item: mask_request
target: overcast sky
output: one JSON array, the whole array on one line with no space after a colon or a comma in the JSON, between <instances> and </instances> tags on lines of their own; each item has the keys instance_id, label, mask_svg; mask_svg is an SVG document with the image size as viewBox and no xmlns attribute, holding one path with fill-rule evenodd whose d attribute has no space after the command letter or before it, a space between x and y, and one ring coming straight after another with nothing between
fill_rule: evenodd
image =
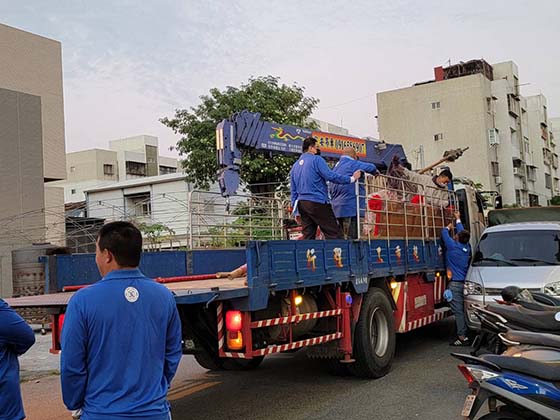
<instances>
[{"instance_id":1,"label":"overcast sky","mask_svg":"<svg viewBox=\"0 0 560 420\"><path fill-rule=\"evenodd\" d=\"M160 117L173 115L175 109L198 105L199 97L213 87L237 86L251 76L274 75L289 84L296 82L321 101L314 117L344 126L356 135L377 137L375 93L402 87L433 78L433 67L481 57L492 63L511 60L518 63L523 95L543 93L548 97L549 116L560 116L560 1L495 0L447 1L356 0L350 1L278 0L274 1L98 0L94 1L72 0L0 0L0 22L62 42L67 152L96 147L107 148L109 139L142 134L159 136L161 153L172 156L166 149L179 139L158 121Z\"/></svg>"}]
</instances>

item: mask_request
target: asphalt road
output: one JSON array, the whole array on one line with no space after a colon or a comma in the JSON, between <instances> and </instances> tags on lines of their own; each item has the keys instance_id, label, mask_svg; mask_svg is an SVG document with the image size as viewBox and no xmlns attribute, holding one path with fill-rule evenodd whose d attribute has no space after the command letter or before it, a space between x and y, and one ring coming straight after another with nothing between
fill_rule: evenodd
<instances>
[{"instance_id":1,"label":"asphalt road","mask_svg":"<svg viewBox=\"0 0 560 420\"><path fill-rule=\"evenodd\" d=\"M257 370L246 372L209 372L198 366L191 356L184 356L169 395L174 420L209 419L308 419L388 420L393 419L458 419L467 390L466 382L456 368L457 362L448 354L455 349L448 346L453 324L451 319L398 337L397 352L392 371L385 377L377 380L364 380L351 377L336 377L325 371L321 361L307 359L304 350L296 353L275 355L266 359ZM27 416L31 420L50 420L70 418L61 401L59 379L53 375L23 383L22 387ZM23 372L29 378L34 378L27 369L34 356L30 355L22 363Z\"/></svg>"}]
</instances>

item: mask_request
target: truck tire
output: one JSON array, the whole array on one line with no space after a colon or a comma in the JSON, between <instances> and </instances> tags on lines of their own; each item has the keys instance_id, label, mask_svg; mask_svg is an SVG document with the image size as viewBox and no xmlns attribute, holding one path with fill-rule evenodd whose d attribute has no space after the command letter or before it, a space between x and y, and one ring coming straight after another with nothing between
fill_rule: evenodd
<instances>
[{"instance_id":1,"label":"truck tire","mask_svg":"<svg viewBox=\"0 0 560 420\"><path fill-rule=\"evenodd\" d=\"M356 325L354 337L353 356L356 361L347 367L354 376L366 378L380 378L389 372L395 351L396 337L394 325L393 310L388 297L382 289L373 286L366 295L360 312L360 316Z\"/></svg>"},{"instance_id":2,"label":"truck tire","mask_svg":"<svg viewBox=\"0 0 560 420\"><path fill-rule=\"evenodd\" d=\"M257 368L261 364L264 359L264 356L257 357L253 357L252 359L243 359L225 358L221 358L222 366L223 369L232 371L251 370Z\"/></svg>"},{"instance_id":3,"label":"truck tire","mask_svg":"<svg viewBox=\"0 0 560 420\"><path fill-rule=\"evenodd\" d=\"M200 351L195 353L194 357L197 363L202 367L209 370L221 370L223 366L222 365L222 359L213 356L205 350Z\"/></svg>"}]
</instances>

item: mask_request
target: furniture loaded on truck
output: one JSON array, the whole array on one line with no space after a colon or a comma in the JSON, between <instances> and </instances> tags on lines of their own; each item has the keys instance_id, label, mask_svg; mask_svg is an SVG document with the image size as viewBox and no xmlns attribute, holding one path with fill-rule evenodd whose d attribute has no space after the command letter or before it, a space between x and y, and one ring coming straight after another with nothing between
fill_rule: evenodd
<instances>
[{"instance_id":1,"label":"furniture loaded on truck","mask_svg":"<svg viewBox=\"0 0 560 420\"><path fill-rule=\"evenodd\" d=\"M325 359L326 364L360 377L377 378L389 372L395 349L396 333L404 333L442 319L449 312L442 297L446 284L446 273L440 238L441 229L452 221L453 210L460 208L463 220L474 226L479 220L474 190L466 186L455 191L450 187L448 206L431 205L429 188L384 175L366 179L366 202L365 217L359 218L359 240L249 240L243 243L244 249L197 249L191 237L191 249L173 253L186 263L180 275L155 279L164 283L174 294L183 325L183 349L185 354L192 354L203 367L210 369L244 369L257 367L266 355L307 347L308 356ZM361 160L373 163L384 173L395 157L406 160L401 146L260 121L260 115L244 111L220 123L217 128L217 149L220 171L221 198L228 206L236 201L242 149L255 149L267 153L299 154L305 137L314 135L326 159L339 159L344 147L353 146ZM60 349L59 339L65 307L72 295L73 287L96 280L83 278L86 261L91 272L92 255L55 255L44 258L50 294L6 300L14 307L48 307L53 316L53 352ZM144 272L153 277L161 277L171 265L168 261L169 252L143 254ZM192 224L196 217L191 213L191 235L195 230ZM152 273L156 267L162 267L162 273ZM456 158L461 154L460 150L450 154ZM198 206L188 204L193 213ZM197 261L196 270L192 269L192 261ZM231 272L227 277L217 271Z\"/></svg>"}]
</instances>

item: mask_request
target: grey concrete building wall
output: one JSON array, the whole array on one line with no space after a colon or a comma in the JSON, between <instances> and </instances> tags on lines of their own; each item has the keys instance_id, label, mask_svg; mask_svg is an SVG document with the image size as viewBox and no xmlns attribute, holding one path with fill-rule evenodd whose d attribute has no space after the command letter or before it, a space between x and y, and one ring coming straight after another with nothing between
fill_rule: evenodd
<instances>
[{"instance_id":1,"label":"grey concrete building wall","mask_svg":"<svg viewBox=\"0 0 560 420\"><path fill-rule=\"evenodd\" d=\"M0 154L0 223L2 227L0 231L0 296L11 296L11 249L31 243L44 241L45 214L43 210L45 201L44 192L44 180L42 147L41 98L36 96L0 88L0 143L2 150Z\"/></svg>"},{"instance_id":2,"label":"grey concrete building wall","mask_svg":"<svg viewBox=\"0 0 560 420\"><path fill-rule=\"evenodd\" d=\"M65 179L65 151L62 76L62 61L61 44L56 41L0 24L0 154L0 257L0 296L10 296L12 291L11 250L37 242L45 241L47 234L45 215L53 209L49 216L63 219L63 196L59 193L50 194L48 200L45 196L45 182ZM60 228L64 231L63 221Z\"/></svg>"},{"instance_id":3,"label":"grey concrete building wall","mask_svg":"<svg viewBox=\"0 0 560 420\"><path fill-rule=\"evenodd\" d=\"M63 98L62 63L62 50L60 42L0 24L0 54L2 61L0 68L0 87L34 95L41 97L42 107L42 117L44 168L44 176L47 180L65 179L65 152Z\"/></svg>"}]
</instances>

